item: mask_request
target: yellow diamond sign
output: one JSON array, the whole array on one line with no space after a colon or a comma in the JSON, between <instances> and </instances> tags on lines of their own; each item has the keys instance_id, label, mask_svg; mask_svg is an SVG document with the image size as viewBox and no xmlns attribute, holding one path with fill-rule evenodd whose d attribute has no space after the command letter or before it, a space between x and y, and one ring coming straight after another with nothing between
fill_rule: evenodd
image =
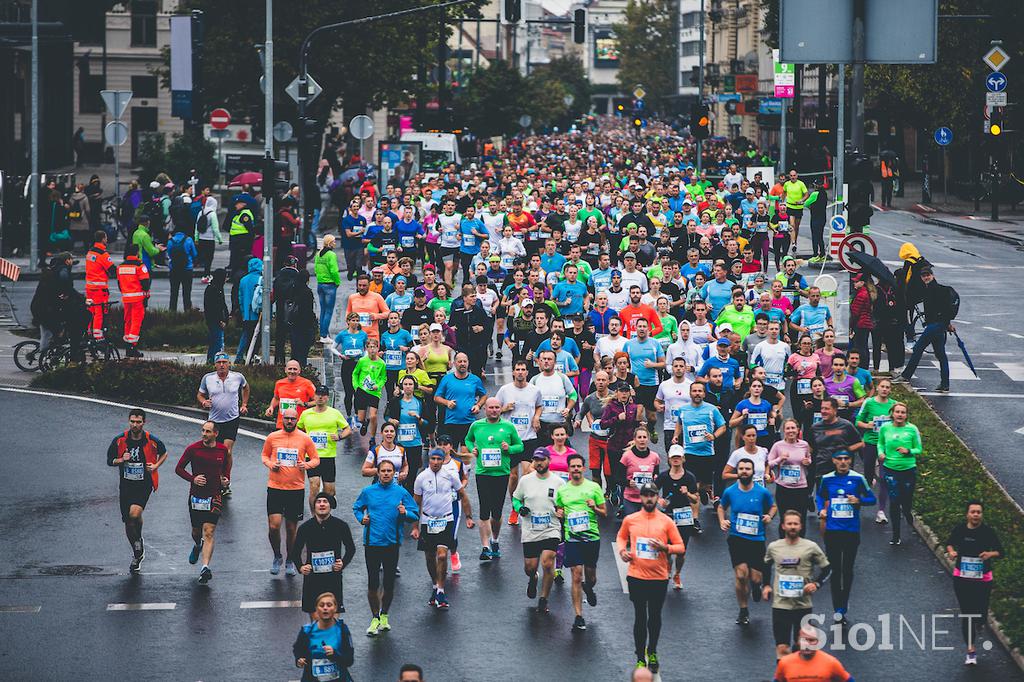
<instances>
[{"instance_id":1,"label":"yellow diamond sign","mask_svg":"<svg viewBox=\"0 0 1024 682\"><path fill-rule=\"evenodd\" d=\"M637 86L633 91L634 99L643 99L646 93L642 86Z\"/></svg>"},{"instance_id":2,"label":"yellow diamond sign","mask_svg":"<svg viewBox=\"0 0 1024 682\"><path fill-rule=\"evenodd\" d=\"M984 55L983 59L984 63L990 67L993 71L998 72L1006 65L1010 58L1007 52L998 46L994 46L989 52Z\"/></svg>"}]
</instances>

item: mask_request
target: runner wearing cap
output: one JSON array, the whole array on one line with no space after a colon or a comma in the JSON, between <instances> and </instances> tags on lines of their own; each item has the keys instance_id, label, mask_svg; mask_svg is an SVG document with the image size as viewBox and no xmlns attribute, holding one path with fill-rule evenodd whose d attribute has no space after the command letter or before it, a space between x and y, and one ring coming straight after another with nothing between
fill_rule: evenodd
<instances>
[{"instance_id":1,"label":"runner wearing cap","mask_svg":"<svg viewBox=\"0 0 1024 682\"><path fill-rule=\"evenodd\" d=\"M333 494L321 492L315 495L311 504L312 517L299 526L294 539L288 550L288 562L299 566L299 572L303 575L302 610L313 618L319 596L328 592L336 597L339 612L344 613L342 570L349 565L356 552L349 524L331 513L337 506L337 500Z\"/></svg>"},{"instance_id":2,"label":"runner wearing cap","mask_svg":"<svg viewBox=\"0 0 1024 682\"><path fill-rule=\"evenodd\" d=\"M655 484L648 482L642 485L639 491L642 508L624 518L617 535L616 546L620 559L628 564L627 582L630 599L634 607L634 623L633 630L637 667L647 667L656 673L660 667L657 652L662 620L661 613L667 591L669 559L670 555L682 555L685 551L685 546L679 531L672 519L658 510L659 490Z\"/></svg>"},{"instance_id":3,"label":"runner wearing cap","mask_svg":"<svg viewBox=\"0 0 1024 682\"><path fill-rule=\"evenodd\" d=\"M548 448L537 448L532 453L532 470L523 477L512 496L512 504L523 520L522 536L525 573L528 577L527 596L532 599L538 596L538 577L537 572L539 564L543 572L537 609L539 613L548 613L548 600L555 573L555 562L561 536L561 529L555 512L555 501L558 489L566 484L562 478L549 472L550 454Z\"/></svg>"},{"instance_id":4,"label":"runner wearing cap","mask_svg":"<svg viewBox=\"0 0 1024 682\"><path fill-rule=\"evenodd\" d=\"M668 453L668 469L658 474L654 481L659 493L659 508L671 517L679 532L686 547L693 536L702 533L698 518L699 514L699 485L695 476L684 468L686 459L683 446L677 444L670 447ZM682 589L681 578L681 571L685 562L685 553L680 553L675 556L675 568L672 580L674 589L678 590Z\"/></svg>"},{"instance_id":5,"label":"runner wearing cap","mask_svg":"<svg viewBox=\"0 0 1024 682\"><path fill-rule=\"evenodd\" d=\"M330 399L330 389L324 385L316 389L313 407L304 411L298 420L297 427L309 435L315 446L320 462L315 468L306 470L309 483L309 503L312 514L315 500L321 490L332 497L336 494L336 459L338 443L343 439L348 438L352 433L348 423L339 411L329 405Z\"/></svg>"}]
</instances>

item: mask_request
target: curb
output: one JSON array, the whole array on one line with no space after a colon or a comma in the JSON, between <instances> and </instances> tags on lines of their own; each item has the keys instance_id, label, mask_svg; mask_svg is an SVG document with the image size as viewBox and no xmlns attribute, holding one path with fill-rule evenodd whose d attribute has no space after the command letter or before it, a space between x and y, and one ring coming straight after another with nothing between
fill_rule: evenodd
<instances>
[{"instance_id":1,"label":"curb","mask_svg":"<svg viewBox=\"0 0 1024 682\"><path fill-rule=\"evenodd\" d=\"M970 235L1011 244L1019 247L1024 245L1024 240L1009 236L991 232L983 229L970 227L920 214L915 212L919 220L926 223L942 226L950 229Z\"/></svg>"},{"instance_id":2,"label":"curb","mask_svg":"<svg viewBox=\"0 0 1024 682\"><path fill-rule=\"evenodd\" d=\"M947 557L942 542L930 527L915 512L914 517L914 527L945 570L952 576L953 565ZM988 477L1016 508L1024 515L1024 510L1009 494L1006 490L984 465L973 450L956 434L935 410L933 405L909 385L908 389L914 391L938 420L949 429L952 434L980 465ZM990 612L986 620L989 628L1020 669L1024 672L1024 656L1019 649L1013 647L1009 639L1004 632L1000 623Z\"/></svg>"}]
</instances>

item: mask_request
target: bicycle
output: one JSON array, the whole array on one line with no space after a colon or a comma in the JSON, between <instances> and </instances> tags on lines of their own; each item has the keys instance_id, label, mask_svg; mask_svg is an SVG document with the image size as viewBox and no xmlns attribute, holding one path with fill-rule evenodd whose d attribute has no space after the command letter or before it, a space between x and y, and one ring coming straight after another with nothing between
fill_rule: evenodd
<instances>
[{"instance_id":1,"label":"bicycle","mask_svg":"<svg viewBox=\"0 0 1024 682\"><path fill-rule=\"evenodd\" d=\"M127 241L130 240L129 228L121 221L121 197L114 195L102 198L100 223L102 228L110 237L113 242L115 235L119 235Z\"/></svg>"}]
</instances>

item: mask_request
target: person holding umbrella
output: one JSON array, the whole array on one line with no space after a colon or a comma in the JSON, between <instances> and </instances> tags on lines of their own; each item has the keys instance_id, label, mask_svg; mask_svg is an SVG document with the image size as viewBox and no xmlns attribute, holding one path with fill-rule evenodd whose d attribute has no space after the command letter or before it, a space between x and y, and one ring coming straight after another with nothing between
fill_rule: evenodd
<instances>
[{"instance_id":1,"label":"person holding umbrella","mask_svg":"<svg viewBox=\"0 0 1024 682\"><path fill-rule=\"evenodd\" d=\"M945 393L949 391L949 363L945 348L947 332L957 332L952 323L958 312L959 306L959 297L954 288L937 283L931 265L926 265L920 269L920 279L924 286L923 298L925 314L925 327L915 344L909 361L903 372L895 380L899 382L908 382L913 376L920 362L926 347L930 345L936 358L940 364L940 383L936 390Z\"/></svg>"}]
</instances>

